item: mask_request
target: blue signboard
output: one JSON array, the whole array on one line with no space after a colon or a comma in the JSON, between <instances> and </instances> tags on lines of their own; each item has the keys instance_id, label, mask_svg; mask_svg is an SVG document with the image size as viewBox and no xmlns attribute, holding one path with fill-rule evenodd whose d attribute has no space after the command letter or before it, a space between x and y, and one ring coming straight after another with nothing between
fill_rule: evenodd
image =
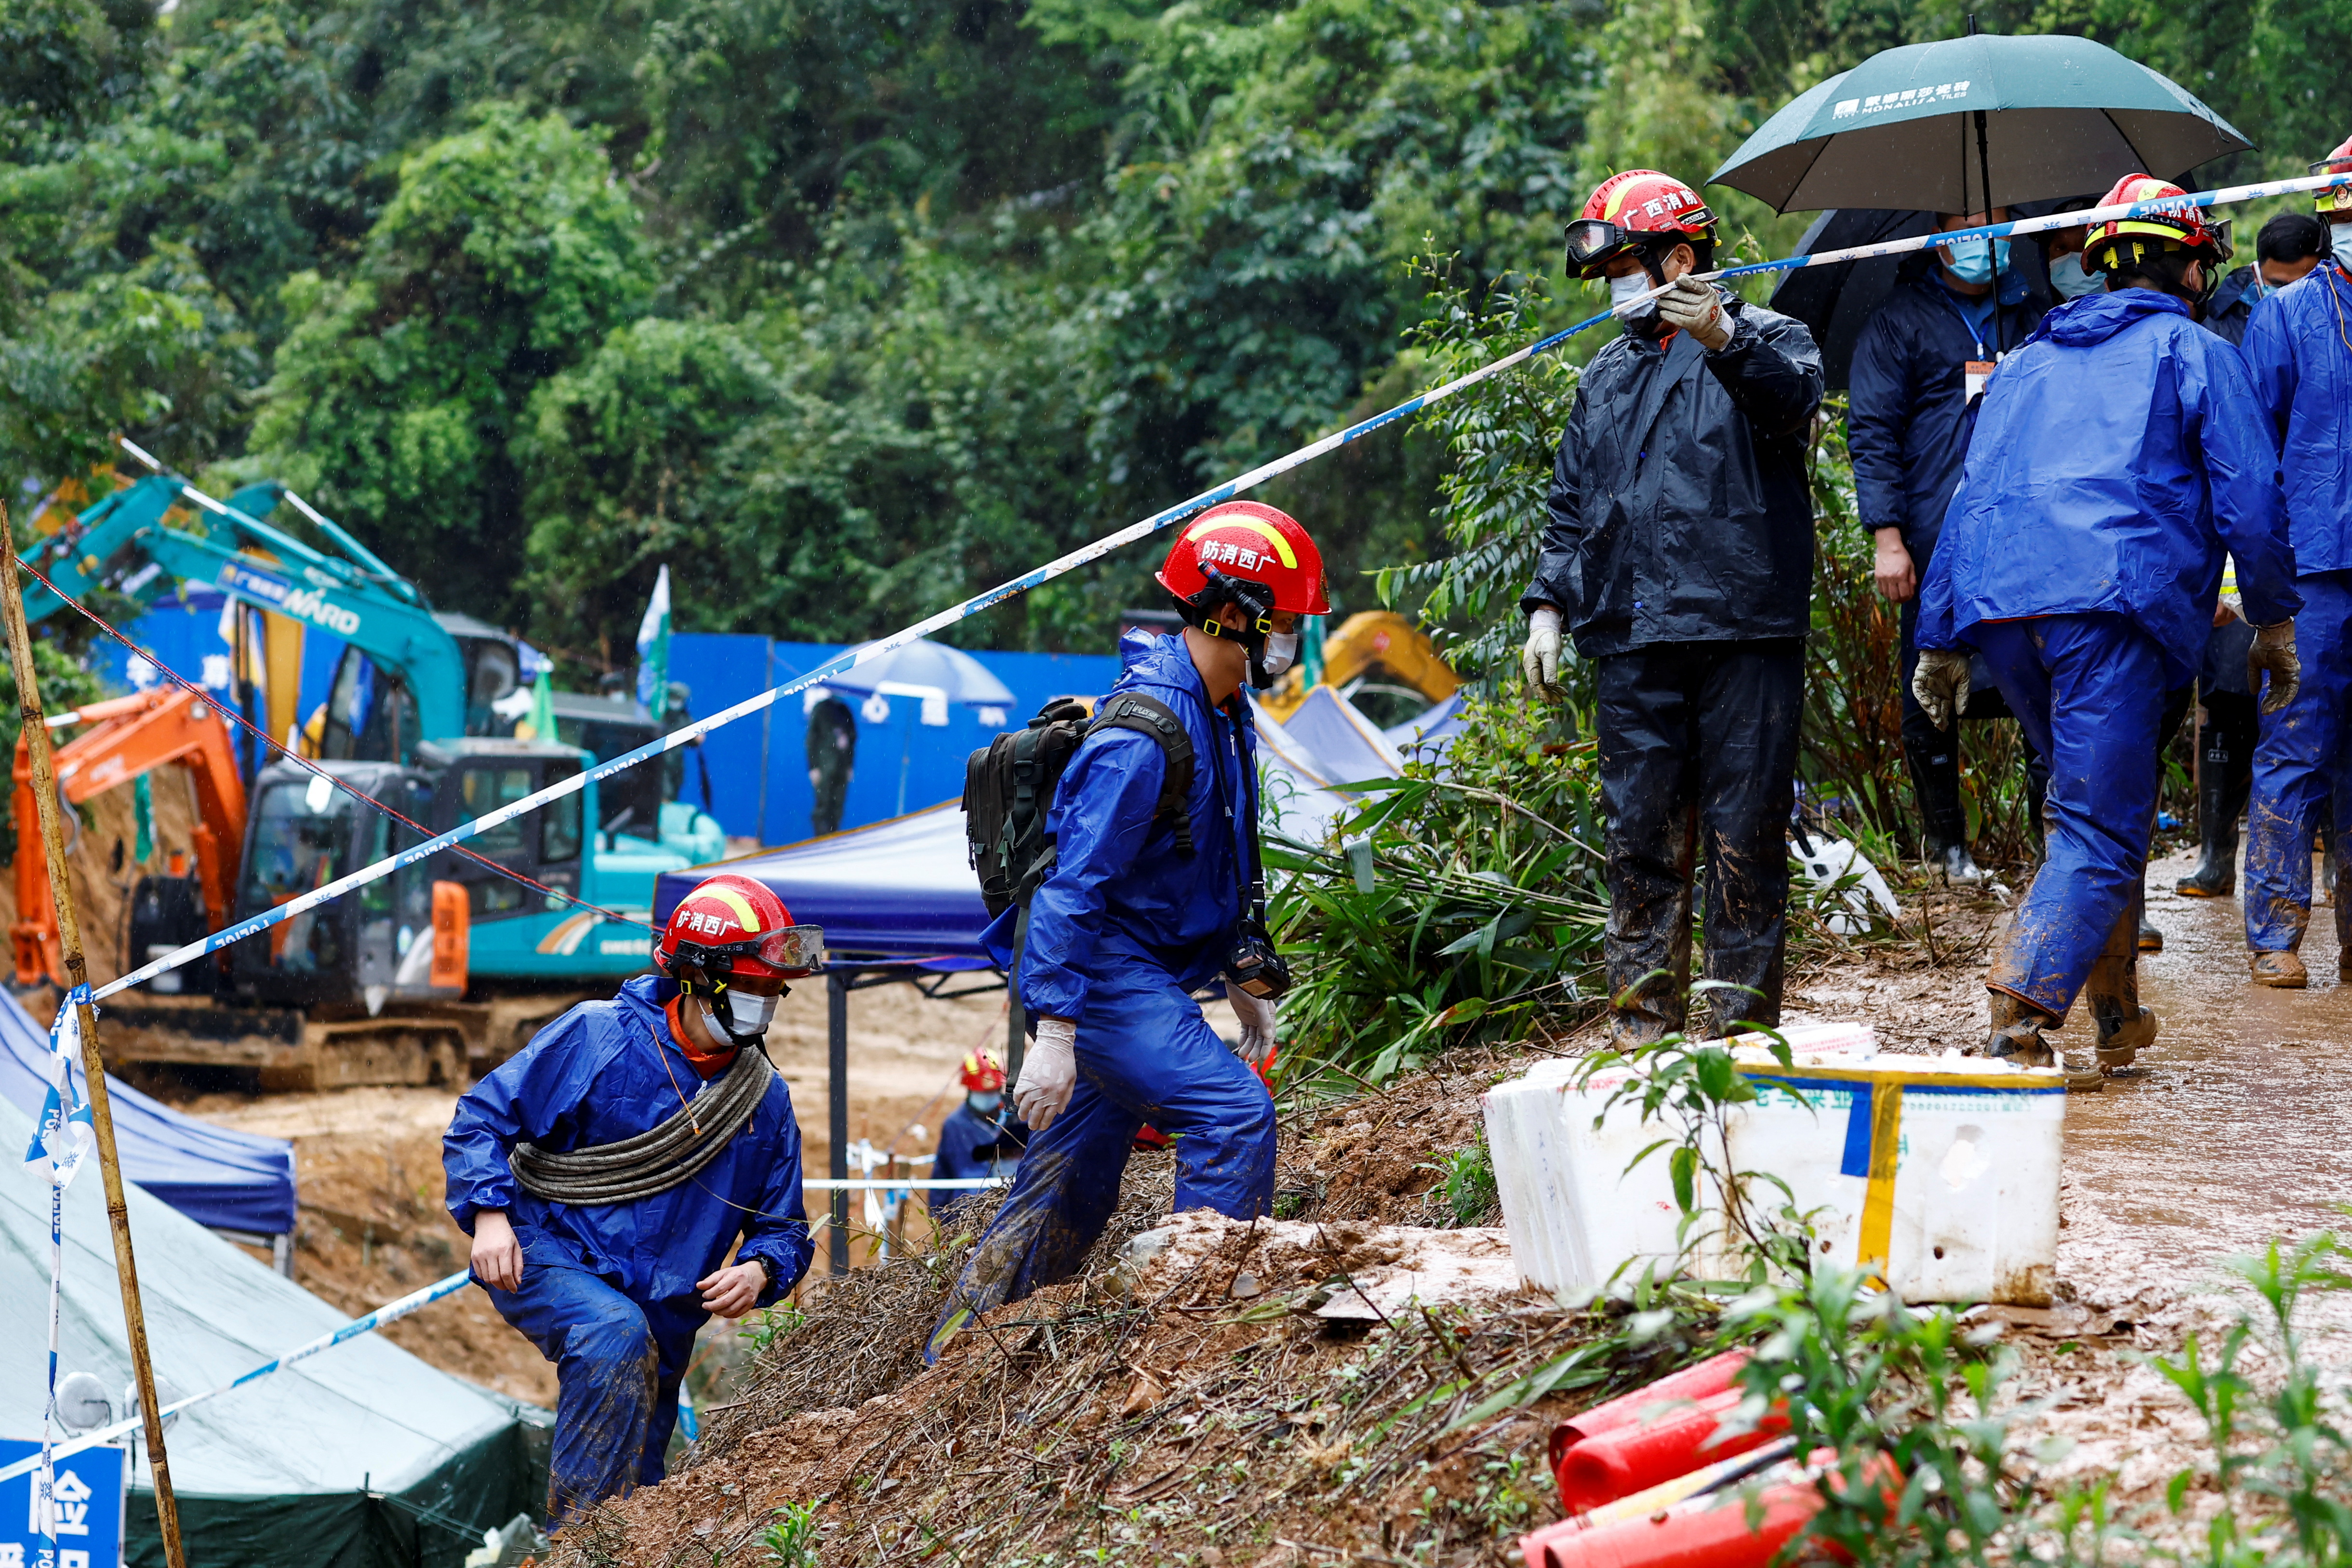
<instances>
[{"instance_id":1,"label":"blue signboard","mask_svg":"<svg viewBox=\"0 0 2352 1568\"><path fill-rule=\"evenodd\" d=\"M101 1445L64 1458L58 1462L56 1549L54 1561L32 1512L33 1473L0 1483L0 1568L121 1568L124 1548L127 1451L119 1447ZM39 1453L39 1442L0 1438L0 1468Z\"/></svg>"}]
</instances>

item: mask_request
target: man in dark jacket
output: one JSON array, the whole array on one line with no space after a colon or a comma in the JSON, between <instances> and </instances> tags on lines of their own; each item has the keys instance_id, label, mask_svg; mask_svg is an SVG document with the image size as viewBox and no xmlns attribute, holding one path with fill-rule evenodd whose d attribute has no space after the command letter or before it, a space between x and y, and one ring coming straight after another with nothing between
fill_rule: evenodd
<instances>
[{"instance_id":1,"label":"man in dark jacket","mask_svg":"<svg viewBox=\"0 0 2352 1568\"><path fill-rule=\"evenodd\" d=\"M1520 603L1531 618L1525 668L1538 691L1556 691L1563 623L1580 656L1594 660L1611 911L1605 953L1621 1031L1652 1039L1684 1026L1695 850L1706 858L1705 978L1726 985L1706 994L1713 1029L1779 1019L1789 882L1787 843L1802 692L1801 639L1809 624L1813 524L1805 462L1808 429L1824 390L1819 352L1803 325L1688 276L1712 268L1715 220L1687 184L1652 170L1618 174L1597 189L1568 237L1570 269L1584 279L1606 278L1627 318L1625 332L1586 368L1559 448L1536 576ZM1665 288L1654 306L1638 297Z\"/></svg>"},{"instance_id":2,"label":"man in dark jacket","mask_svg":"<svg viewBox=\"0 0 2352 1568\"><path fill-rule=\"evenodd\" d=\"M960 1077L967 1097L943 1121L930 1174L937 1179L1011 1179L1028 1137L1028 1131L1003 1103L1004 1073L992 1054L968 1053ZM934 1221L942 1226L955 1224L956 1212L975 1202L981 1189L934 1189L926 1205Z\"/></svg>"},{"instance_id":3,"label":"man in dark jacket","mask_svg":"<svg viewBox=\"0 0 2352 1568\"><path fill-rule=\"evenodd\" d=\"M1989 973L1989 1054L2043 1065L2055 1058L2041 1034L2063 1022L2097 963L2130 947L2132 910L2145 867L2159 773L2157 747L2169 692L2187 687L2210 632L2226 550L2235 558L2247 616L2260 625L2255 658L2292 689L2297 598L2271 437L2252 406L2253 392L2239 353L2193 325L2190 313L2226 245L2201 215L2188 213L2101 224L2091 232L2084 265L2108 277L2108 290L2053 310L2030 342L1995 373L1921 599L1915 694L1934 721L1948 725L1968 699L1969 647L1983 653L2012 709L2053 765L2047 856ZM2123 1067L2156 1035L2157 1023L2128 987L2092 999L2100 1066ZM2118 183L2105 206L2179 197L2178 187L2139 175Z\"/></svg>"},{"instance_id":4,"label":"man in dark jacket","mask_svg":"<svg viewBox=\"0 0 2352 1568\"><path fill-rule=\"evenodd\" d=\"M2282 213L2269 219L2257 235L2256 263L2236 268L2228 275L2208 306L2203 325L2227 341L2242 347L2254 308L2266 297L2307 275L2319 264L2326 236L2317 218L2307 213Z\"/></svg>"},{"instance_id":5,"label":"man in dark jacket","mask_svg":"<svg viewBox=\"0 0 2352 1568\"><path fill-rule=\"evenodd\" d=\"M1979 240L1939 247L1906 265L1895 288L1870 319L1857 343L1850 374L1849 441L1860 521L1876 538L1874 577L1879 593L1901 607L1902 738L1931 858L1958 884L1982 879L1969 852L1960 787L1958 730L1937 730L1907 689L1916 662L1916 587L1929 567L1945 510L1960 476L1975 401L1999 356L2026 341L2047 307L2008 263L2009 242ZM1938 225L1945 232L2007 221L2006 208L1990 214L1945 215ZM1982 691L1972 705L1976 717L2004 711L1995 691ZM2033 754L2032 800L2037 814L2046 769Z\"/></svg>"}]
</instances>

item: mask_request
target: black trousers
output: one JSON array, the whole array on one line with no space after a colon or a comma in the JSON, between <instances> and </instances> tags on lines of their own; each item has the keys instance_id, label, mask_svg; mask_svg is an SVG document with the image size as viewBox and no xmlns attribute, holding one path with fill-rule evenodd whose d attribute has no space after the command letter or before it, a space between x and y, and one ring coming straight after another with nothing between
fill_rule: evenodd
<instances>
[{"instance_id":1,"label":"black trousers","mask_svg":"<svg viewBox=\"0 0 2352 1568\"><path fill-rule=\"evenodd\" d=\"M1803 684L1801 642L1790 639L1662 644L1596 660L1598 752L1606 816L1605 875L1612 901L1604 958L1622 1026L1636 1037L1652 1038L1685 1026L1685 995L1690 979L1695 858L1706 860L1704 978L1740 989L1702 991L1692 1031L1719 1034L1735 1020L1777 1025L1781 999L1790 876L1787 835L1792 810Z\"/></svg>"},{"instance_id":2,"label":"black trousers","mask_svg":"<svg viewBox=\"0 0 2352 1568\"><path fill-rule=\"evenodd\" d=\"M1947 847L1969 843L1960 782L1958 727L1939 730L1918 704L1910 688L1919 656L1915 642L1917 600L1916 595L1902 605L1899 693L1902 741L1929 856L1939 856ZM2013 717L1980 658L1972 661L1972 689L1962 721ZM2028 818L2032 836L2039 843L2049 774L2048 763L2021 733L2026 758Z\"/></svg>"}]
</instances>

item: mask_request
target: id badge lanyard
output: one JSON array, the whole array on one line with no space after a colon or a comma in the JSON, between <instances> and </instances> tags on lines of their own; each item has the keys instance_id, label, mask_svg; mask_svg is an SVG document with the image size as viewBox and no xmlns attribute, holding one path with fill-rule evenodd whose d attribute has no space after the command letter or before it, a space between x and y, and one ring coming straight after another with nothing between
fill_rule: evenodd
<instances>
[{"instance_id":1,"label":"id badge lanyard","mask_svg":"<svg viewBox=\"0 0 2352 1568\"><path fill-rule=\"evenodd\" d=\"M1964 362L1965 392L1964 404L1972 404L1981 396L1998 362L1998 355L1989 355L1982 336L1950 294L1939 286L1938 290L1947 307L1959 322L1975 345L1977 357ZM1991 320L1998 333L2000 308L1997 283Z\"/></svg>"}]
</instances>

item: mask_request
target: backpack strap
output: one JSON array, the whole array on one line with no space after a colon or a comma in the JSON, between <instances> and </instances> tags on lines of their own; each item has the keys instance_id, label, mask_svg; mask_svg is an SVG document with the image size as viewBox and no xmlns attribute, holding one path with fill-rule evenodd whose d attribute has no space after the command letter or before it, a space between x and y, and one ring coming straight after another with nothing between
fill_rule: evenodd
<instances>
[{"instance_id":1,"label":"backpack strap","mask_svg":"<svg viewBox=\"0 0 2352 1568\"><path fill-rule=\"evenodd\" d=\"M1178 851L1187 857L1194 853L1189 803L1194 768L1194 748L1183 723L1172 709L1153 698L1132 691L1115 694L1099 705L1086 734L1110 729L1132 730L1150 736L1162 749L1165 763L1163 784L1155 809L1155 817L1171 821Z\"/></svg>"}]
</instances>

